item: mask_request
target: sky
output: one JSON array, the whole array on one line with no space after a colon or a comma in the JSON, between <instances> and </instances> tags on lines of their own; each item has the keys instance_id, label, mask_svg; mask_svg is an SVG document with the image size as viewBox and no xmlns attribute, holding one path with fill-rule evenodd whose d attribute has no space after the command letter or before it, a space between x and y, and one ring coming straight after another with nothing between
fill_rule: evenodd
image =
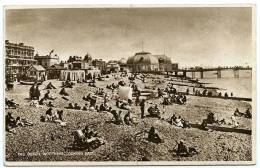
<instances>
[{"instance_id":1,"label":"sky","mask_svg":"<svg viewBox=\"0 0 260 168\"><path fill-rule=\"evenodd\" d=\"M61 60L67 60L69 56L74 55L83 56L88 53L94 58L109 60L118 60L121 58L127 58L142 50L142 41L143 43L143 50L156 54L165 54L171 58L172 62L179 63L180 67L195 66L248 65L252 66L254 59L253 54L252 31L252 9L249 7L195 7L191 8L183 7L169 8L71 8L13 9L6 9L5 14L5 38L11 42L19 43L22 42L35 48L35 53L39 52L39 55L47 55L53 48L55 53L59 56Z\"/></svg>"}]
</instances>

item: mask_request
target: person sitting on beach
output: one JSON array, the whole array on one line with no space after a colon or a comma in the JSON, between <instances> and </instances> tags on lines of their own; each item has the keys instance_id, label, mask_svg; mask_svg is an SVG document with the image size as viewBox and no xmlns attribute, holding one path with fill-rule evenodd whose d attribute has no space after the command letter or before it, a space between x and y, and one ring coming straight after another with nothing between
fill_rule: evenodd
<instances>
[{"instance_id":1,"label":"person sitting on beach","mask_svg":"<svg viewBox=\"0 0 260 168\"><path fill-rule=\"evenodd\" d=\"M162 97L163 95L163 91L159 88L157 89L158 95L158 97Z\"/></svg>"},{"instance_id":2,"label":"person sitting on beach","mask_svg":"<svg viewBox=\"0 0 260 168\"><path fill-rule=\"evenodd\" d=\"M47 90L47 91L44 96L44 99L47 100L47 99L51 100L55 100L56 98L51 97L50 94L50 90Z\"/></svg>"},{"instance_id":3,"label":"person sitting on beach","mask_svg":"<svg viewBox=\"0 0 260 168\"><path fill-rule=\"evenodd\" d=\"M87 111L88 109L88 103L85 103L85 104L82 109L83 111Z\"/></svg>"},{"instance_id":4,"label":"person sitting on beach","mask_svg":"<svg viewBox=\"0 0 260 168\"><path fill-rule=\"evenodd\" d=\"M88 127L88 125L86 125L84 129L82 131L84 134L85 138L89 139L93 137L98 137L98 133Z\"/></svg>"},{"instance_id":5,"label":"person sitting on beach","mask_svg":"<svg viewBox=\"0 0 260 168\"><path fill-rule=\"evenodd\" d=\"M63 110L57 110L58 119L62 121L63 121Z\"/></svg>"},{"instance_id":6,"label":"person sitting on beach","mask_svg":"<svg viewBox=\"0 0 260 168\"><path fill-rule=\"evenodd\" d=\"M36 86L35 90L33 92L33 99L39 100L39 98L41 95L39 88L39 86Z\"/></svg>"},{"instance_id":7,"label":"person sitting on beach","mask_svg":"<svg viewBox=\"0 0 260 168\"><path fill-rule=\"evenodd\" d=\"M227 92L225 92L224 97L227 98L228 98L228 96Z\"/></svg>"},{"instance_id":8,"label":"person sitting on beach","mask_svg":"<svg viewBox=\"0 0 260 168\"><path fill-rule=\"evenodd\" d=\"M133 120L130 115L131 114L130 110L128 110L123 119L124 119L124 123L127 125L131 125L133 122Z\"/></svg>"},{"instance_id":9,"label":"person sitting on beach","mask_svg":"<svg viewBox=\"0 0 260 168\"><path fill-rule=\"evenodd\" d=\"M179 156L188 156L189 154L188 148L185 144L184 146L184 142L182 141L181 140L178 144L176 153L178 157Z\"/></svg>"},{"instance_id":10,"label":"person sitting on beach","mask_svg":"<svg viewBox=\"0 0 260 168\"><path fill-rule=\"evenodd\" d=\"M45 114L46 116L46 120L48 121L52 121L53 111L51 110L53 110L51 106L46 112Z\"/></svg>"},{"instance_id":11,"label":"person sitting on beach","mask_svg":"<svg viewBox=\"0 0 260 168\"><path fill-rule=\"evenodd\" d=\"M169 99L169 98L164 97L163 100L162 104L164 105L168 105L172 104L170 100Z\"/></svg>"},{"instance_id":12,"label":"person sitting on beach","mask_svg":"<svg viewBox=\"0 0 260 168\"><path fill-rule=\"evenodd\" d=\"M86 96L84 95L82 99L86 101L90 101L91 97L91 93L90 93Z\"/></svg>"},{"instance_id":13,"label":"person sitting on beach","mask_svg":"<svg viewBox=\"0 0 260 168\"><path fill-rule=\"evenodd\" d=\"M69 103L68 107L65 108L70 109L74 109L74 105L73 107L72 103Z\"/></svg>"},{"instance_id":14,"label":"person sitting on beach","mask_svg":"<svg viewBox=\"0 0 260 168\"><path fill-rule=\"evenodd\" d=\"M160 137L158 133L156 133L155 128L152 126L149 131L148 134L148 139L147 140L154 143L159 144L157 143L162 143L163 141Z\"/></svg>"},{"instance_id":15,"label":"person sitting on beach","mask_svg":"<svg viewBox=\"0 0 260 168\"><path fill-rule=\"evenodd\" d=\"M177 118L175 114L172 114L171 118L170 119L170 123L171 125L175 124Z\"/></svg>"},{"instance_id":16,"label":"person sitting on beach","mask_svg":"<svg viewBox=\"0 0 260 168\"><path fill-rule=\"evenodd\" d=\"M178 128L179 127L183 127L183 124L181 116L180 115L177 119L176 117L175 124Z\"/></svg>"},{"instance_id":17,"label":"person sitting on beach","mask_svg":"<svg viewBox=\"0 0 260 168\"><path fill-rule=\"evenodd\" d=\"M110 111L111 109L112 108L108 106L107 103L102 103L100 106L99 111Z\"/></svg>"},{"instance_id":18,"label":"person sitting on beach","mask_svg":"<svg viewBox=\"0 0 260 168\"><path fill-rule=\"evenodd\" d=\"M79 110L82 108L76 103L74 105L74 109Z\"/></svg>"},{"instance_id":19,"label":"person sitting on beach","mask_svg":"<svg viewBox=\"0 0 260 168\"><path fill-rule=\"evenodd\" d=\"M248 118L252 118L252 114L249 108L248 107L245 113L245 116Z\"/></svg>"},{"instance_id":20,"label":"person sitting on beach","mask_svg":"<svg viewBox=\"0 0 260 168\"><path fill-rule=\"evenodd\" d=\"M244 115L244 114L240 112L238 108L237 107L234 113L234 116L240 117Z\"/></svg>"},{"instance_id":21,"label":"person sitting on beach","mask_svg":"<svg viewBox=\"0 0 260 168\"><path fill-rule=\"evenodd\" d=\"M14 117L13 117L11 112L8 112L6 116L5 117L6 127L6 131L11 132L12 132L12 130L15 126L16 125L16 121L15 121Z\"/></svg>"},{"instance_id":22,"label":"person sitting on beach","mask_svg":"<svg viewBox=\"0 0 260 168\"><path fill-rule=\"evenodd\" d=\"M220 92L219 91L218 97L222 97L222 93Z\"/></svg>"},{"instance_id":23,"label":"person sitting on beach","mask_svg":"<svg viewBox=\"0 0 260 168\"><path fill-rule=\"evenodd\" d=\"M207 115L207 123L210 124L217 123L217 120L215 118L215 114L211 112Z\"/></svg>"},{"instance_id":24,"label":"person sitting on beach","mask_svg":"<svg viewBox=\"0 0 260 168\"><path fill-rule=\"evenodd\" d=\"M200 125L200 127L199 128L203 130L207 130L206 131L208 130L207 125L207 120L205 118Z\"/></svg>"},{"instance_id":25,"label":"person sitting on beach","mask_svg":"<svg viewBox=\"0 0 260 168\"><path fill-rule=\"evenodd\" d=\"M73 83L67 80L64 82L62 82L62 87L65 88L73 88Z\"/></svg>"},{"instance_id":26,"label":"person sitting on beach","mask_svg":"<svg viewBox=\"0 0 260 168\"><path fill-rule=\"evenodd\" d=\"M157 106L156 104L155 106L151 106L147 109L149 110L147 110L151 117L161 118L160 117L160 111Z\"/></svg>"},{"instance_id":27,"label":"person sitting on beach","mask_svg":"<svg viewBox=\"0 0 260 168\"><path fill-rule=\"evenodd\" d=\"M44 103L45 99L43 98L39 100L38 104L40 105L44 105Z\"/></svg>"},{"instance_id":28,"label":"person sitting on beach","mask_svg":"<svg viewBox=\"0 0 260 168\"><path fill-rule=\"evenodd\" d=\"M122 125L123 123L123 119L122 121L121 115L122 111L119 111L119 113L116 112L116 110L111 110L111 112L114 118L114 123L118 125Z\"/></svg>"},{"instance_id":29,"label":"person sitting on beach","mask_svg":"<svg viewBox=\"0 0 260 168\"><path fill-rule=\"evenodd\" d=\"M46 85L45 89L56 89L56 88L50 81L47 86Z\"/></svg>"},{"instance_id":30,"label":"person sitting on beach","mask_svg":"<svg viewBox=\"0 0 260 168\"><path fill-rule=\"evenodd\" d=\"M49 107L54 107L54 106L51 101L46 105Z\"/></svg>"},{"instance_id":31,"label":"person sitting on beach","mask_svg":"<svg viewBox=\"0 0 260 168\"><path fill-rule=\"evenodd\" d=\"M60 95L69 96L69 94L65 91L65 87L64 89L63 87L59 93Z\"/></svg>"},{"instance_id":32,"label":"person sitting on beach","mask_svg":"<svg viewBox=\"0 0 260 168\"><path fill-rule=\"evenodd\" d=\"M235 127L238 127L239 125L239 123L237 121L235 116L231 116L232 125Z\"/></svg>"},{"instance_id":33,"label":"person sitting on beach","mask_svg":"<svg viewBox=\"0 0 260 168\"><path fill-rule=\"evenodd\" d=\"M89 85L91 87L96 87L94 80L93 82L90 82Z\"/></svg>"}]
</instances>

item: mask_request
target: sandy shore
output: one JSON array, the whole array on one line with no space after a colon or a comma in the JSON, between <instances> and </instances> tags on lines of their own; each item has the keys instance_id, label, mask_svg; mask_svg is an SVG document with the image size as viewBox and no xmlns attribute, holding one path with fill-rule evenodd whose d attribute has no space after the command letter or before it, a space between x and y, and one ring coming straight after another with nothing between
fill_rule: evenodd
<instances>
[{"instance_id":1,"label":"sandy shore","mask_svg":"<svg viewBox=\"0 0 260 168\"><path fill-rule=\"evenodd\" d=\"M140 119L140 106L133 106L133 116L138 123L132 126L122 125L116 125L111 122L113 116L109 113L101 112L94 112L64 109L64 118L68 123L67 127L62 127L54 123L44 122L40 122L40 116L44 114L48 107L38 108L29 106L28 93L30 86L21 85L17 85L13 91L6 92L6 97L14 99L20 106L16 109L6 109L6 113L12 111L14 117L19 116L24 117L29 121L33 122L35 126L27 127L17 127L16 134L6 133L6 160L9 161L107 161L137 161L145 157L151 160L176 161L188 160L197 161L252 161L252 139L251 135L238 133L214 131L205 131L194 128L184 129L171 125L165 121L151 118ZM201 122L209 112L214 112L219 119L224 118L229 121L236 108L243 112L248 108L252 109L250 103L246 102L211 98L187 96L187 103L183 105L176 104L165 106L165 111L163 118L169 118L174 112L177 116L179 115L193 123ZM91 152L79 153L70 153L75 151L68 150L65 148L74 141L71 132L79 127L83 128L87 124L91 124L94 129L106 140L106 144ZM81 98L87 94L98 89L90 87L85 84L76 84L74 88L65 90L70 94L69 101L63 100L59 94L61 83L60 81L51 81L58 88L51 91L51 95L58 98L52 102L58 108L63 108L67 106L68 102L77 103L82 107L86 102ZM199 154L192 157L186 157L178 158L172 150L180 139L183 139L187 145L198 149ZM140 131L148 130L151 126L155 127L165 142L157 145L146 140L146 134L142 134L137 137L133 136ZM251 129L251 119L243 118L238 118L239 128L247 129ZM97 87L103 87L119 80L112 79L108 81L97 81ZM159 99L155 99L147 101L157 103L162 111L162 106ZM143 87L150 84L136 80L138 86ZM109 104L115 108L115 100L110 100ZM152 87L164 87L166 83L155 85ZM46 81L40 88L41 89L50 81ZM177 87L177 90L185 90L185 88ZM41 95L43 96L46 90L41 90ZM98 104L104 100L100 97ZM51 138L52 134L55 135L53 141Z\"/></svg>"}]
</instances>

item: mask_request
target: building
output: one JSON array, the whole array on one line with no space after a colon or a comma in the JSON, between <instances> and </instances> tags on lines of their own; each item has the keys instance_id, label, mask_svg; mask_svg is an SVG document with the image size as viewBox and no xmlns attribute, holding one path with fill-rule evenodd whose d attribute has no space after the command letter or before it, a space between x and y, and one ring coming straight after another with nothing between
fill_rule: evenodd
<instances>
[{"instance_id":1,"label":"building","mask_svg":"<svg viewBox=\"0 0 260 168\"><path fill-rule=\"evenodd\" d=\"M106 72L111 73L116 73L120 71L120 65L115 61L109 61L106 65Z\"/></svg>"},{"instance_id":2,"label":"building","mask_svg":"<svg viewBox=\"0 0 260 168\"><path fill-rule=\"evenodd\" d=\"M42 81L46 80L46 70L43 66L39 65L32 65L28 68L27 73L28 80L29 79L32 81Z\"/></svg>"},{"instance_id":3,"label":"building","mask_svg":"<svg viewBox=\"0 0 260 168\"><path fill-rule=\"evenodd\" d=\"M28 69L31 65L35 65L38 63L37 62L34 58L34 47L30 46L26 46L22 43L10 43L7 39L5 42L5 68L6 80L10 80L12 81L17 79L19 80L25 76Z\"/></svg>"},{"instance_id":4,"label":"building","mask_svg":"<svg viewBox=\"0 0 260 168\"><path fill-rule=\"evenodd\" d=\"M101 59L95 59L92 61L92 65L97 68L103 73L106 71L106 62Z\"/></svg>"},{"instance_id":5,"label":"building","mask_svg":"<svg viewBox=\"0 0 260 168\"><path fill-rule=\"evenodd\" d=\"M171 59L165 55L153 55L149 52L145 52L143 51L137 53L133 56L129 57L127 61L127 65L130 69L130 71L135 72L153 72L166 71L170 71L172 67Z\"/></svg>"},{"instance_id":6,"label":"building","mask_svg":"<svg viewBox=\"0 0 260 168\"><path fill-rule=\"evenodd\" d=\"M52 50L48 55L42 56L41 56L37 54L35 55L34 59L36 59L38 63L38 65L40 65L46 68L59 63L59 58L56 53L55 55L53 54L54 50Z\"/></svg>"},{"instance_id":7,"label":"building","mask_svg":"<svg viewBox=\"0 0 260 168\"><path fill-rule=\"evenodd\" d=\"M67 69L69 70L61 70L60 75L60 80L65 81L81 81L81 82L85 81L86 75L85 76L85 71L83 70Z\"/></svg>"},{"instance_id":8,"label":"building","mask_svg":"<svg viewBox=\"0 0 260 168\"><path fill-rule=\"evenodd\" d=\"M172 66L172 70L177 70L178 68L178 63L173 63Z\"/></svg>"},{"instance_id":9,"label":"building","mask_svg":"<svg viewBox=\"0 0 260 168\"><path fill-rule=\"evenodd\" d=\"M85 55L84 59L81 58L83 57L75 56L70 56L67 62L66 62L68 69L89 69L92 64L92 57L89 54Z\"/></svg>"},{"instance_id":10,"label":"building","mask_svg":"<svg viewBox=\"0 0 260 168\"><path fill-rule=\"evenodd\" d=\"M68 69L59 64L55 64L51 66L46 68L46 72L48 79L59 79L60 77L61 71L64 70Z\"/></svg>"}]
</instances>

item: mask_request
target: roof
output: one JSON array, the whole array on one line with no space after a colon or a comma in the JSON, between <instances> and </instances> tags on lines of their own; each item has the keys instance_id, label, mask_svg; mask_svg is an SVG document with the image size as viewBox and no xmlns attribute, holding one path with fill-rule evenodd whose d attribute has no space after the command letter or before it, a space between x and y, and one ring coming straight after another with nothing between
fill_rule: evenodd
<instances>
[{"instance_id":1,"label":"roof","mask_svg":"<svg viewBox=\"0 0 260 168\"><path fill-rule=\"evenodd\" d=\"M172 63L171 60L168 56L164 55L153 55L158 58L159 63L163 63L170 64Z\"/></svg>"},{"instance_id":2,"label":"roof","mask_svg":"<svg viewBox=\"0 0 260 168\"><path fill-rule=\"evenodd\" d=\"M138 53L137 53L133 56L128 58L127 63L128 64L159 64L158 59L158 58L152 55L150 54L152 53L146 52L140 52Z\"/></svg>"},{"instance_id":3,"label":"roof","mask_svg":"<svg viewBox=\"0 0 260 168\"><path fill-rule=\"evenodd\" d=\"M50 69L51 71L51 69L56 70L54 69L59 70L67 69L62 66L57 64L55 64L51 66L46 69Z\"/></svg>"},{"instance_id":4,"label":"roof","mask_svg":"<svg viewBox=\"0 0 260 168\"><path fill-rule=\"evenodd\" d=\"M33 68L38 71L45 71L45 68L43 66L39 65L33 65L27 70L31 70L29 69Z\"/></svg>"}]
</instances>

